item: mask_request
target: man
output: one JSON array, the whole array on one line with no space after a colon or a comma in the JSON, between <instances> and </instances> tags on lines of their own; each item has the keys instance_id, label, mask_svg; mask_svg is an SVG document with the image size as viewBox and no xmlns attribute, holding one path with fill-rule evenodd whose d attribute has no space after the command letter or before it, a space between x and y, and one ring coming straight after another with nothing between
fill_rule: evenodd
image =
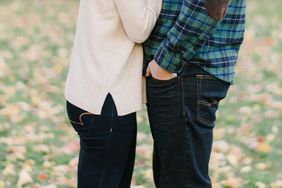
<instances>
[{"instance_id":1,"label":"man","mask_svg":"<svg viewBox=\"0 0 282 188\"><path fill-rule=\"evenodd\" d=\"M165 0L163 4L161 14L150 37L144 44L145 58L144 72L147 77L147 86L148 110L151 129L154 140L153 167L155 185L159 188L208 188L212 187L208 172L208 167L213 139L213 129L215 125L216 113L220 101L225 97L234 77L234 69L238 56L239 48L242 43L245 27L245 14L246 4L245 0L200 0Z\"/></svg>"}]
</instances>

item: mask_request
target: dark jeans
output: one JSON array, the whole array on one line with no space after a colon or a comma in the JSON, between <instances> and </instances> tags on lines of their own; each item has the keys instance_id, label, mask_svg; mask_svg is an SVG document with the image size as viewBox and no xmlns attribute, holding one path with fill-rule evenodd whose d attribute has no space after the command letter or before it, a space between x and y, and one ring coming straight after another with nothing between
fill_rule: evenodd
<instances>
[{"instance_id":1,"label":"dark jeans","mask_svg":"<svg viewBox=\"0 0 282 188\"><path fill-rule=\"evenodd\" d=\"M69 118L73 127L77 132L80 139L80 148L78 168L78 188L130 188L131 180L134 167L136 142L136 133L137 129L136 112L125 116L117 116L117 113L115 105L111 95L108 95L104 104L101 115L95 115L87 112L79 108L68 102L67 103L67 110Z\"/></svg>"},{"instance_id":2,"label":"dark jeans","mask_svg":"<svg viewBox=\"0 0 282 188\"><path fill-rule=\"evenodd\" d=\"M219 103L226 95L230 85L212 76L195 65L189 64L185 64L182 68L177 77L166 81L158 80L152 77L148 78L147 83L148 112L151 129L154 141L153 163L154 179L157 188L210 188L212 187L208 172L208 167L213 140L213 129L215 125L216 113Z\"/></svg>"}]
</instances>

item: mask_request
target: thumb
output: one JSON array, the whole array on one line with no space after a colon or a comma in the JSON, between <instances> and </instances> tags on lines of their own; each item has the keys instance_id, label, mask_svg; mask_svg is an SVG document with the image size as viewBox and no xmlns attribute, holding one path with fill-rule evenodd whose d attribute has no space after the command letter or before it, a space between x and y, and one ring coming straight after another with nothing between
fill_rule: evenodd
<instances>
[{"instance_id":1,"label":"thumb","mask_svg":"<svg viewBox=\"0 0 282 188\"><path fill-rule=\"evenodd\" d=\"M149 67L147 67L145 76L148 77L151 75L150 65L147 66Z\"/></svg>"}]
</instances>

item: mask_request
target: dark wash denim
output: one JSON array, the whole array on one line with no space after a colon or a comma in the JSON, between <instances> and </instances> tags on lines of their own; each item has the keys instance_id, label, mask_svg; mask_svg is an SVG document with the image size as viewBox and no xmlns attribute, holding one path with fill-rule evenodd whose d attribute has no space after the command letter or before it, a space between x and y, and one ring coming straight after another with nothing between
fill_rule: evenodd
<instances>
[{"instance_id":1,"label":"dark wash denim","mask_svg":"<svg viewBox=\"0 0 282 188\"><path fill-rule=\"evenodd\" d=\"M77 107L67 101L67 111L71 124L78 134L80 139L80 148L78 168L78 188L130 188L131 180L134 167L136 142L137 123L136 118L136 113L132 113L124 116L118 116L114 102L110 94L109 94L104 103L101 115L95 115Z\"/></svg>"},{"instance_id":2,"label":"dark wash denim","mask_svg":"<svg viewBox=\"0 0 282 188\"><path fill-rule=\"evenodd\" d=\"M154 141L153 162L154 181L157 188L212 188L211 181L209 177L209 162L213 140L213 129L215 125L216 113L219 103L227 94L230 84L222 81L214 77L197 66L187 63L182 68L177 77L166 81L160 80L150 77L147 80L147 95L148 101L147 105L151 130Z\"/></svg>"}]
</instances>

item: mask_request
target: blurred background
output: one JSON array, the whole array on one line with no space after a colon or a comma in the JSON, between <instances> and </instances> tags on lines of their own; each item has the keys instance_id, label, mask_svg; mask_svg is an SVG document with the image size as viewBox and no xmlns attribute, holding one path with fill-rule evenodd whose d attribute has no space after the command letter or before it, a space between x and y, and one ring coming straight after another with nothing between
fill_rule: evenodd
<instances>
[{"instance_id":1,"label":"blurred background","mask_svg":"<svg viewBox=\"0 0 282 188\"><path fill-rule=\"evenodd\" d=\"M0 188L15 188L19 187L38 188L73 188L76 184L76 172L77 158L79 149L78 138L69 124L66 115L63 91L73 43L78 5L78 0L0 0ZM247 29L237 68L237 76L227 98L221 105L215 131L215 141L210 166L210 171L214 188L269 188L282 188L282 62L282 0L248 0ZM153 188L151 165L152 142L146 112L142 111L138 116L139 128L136 164L132 188Z\"/></svg>"}]
</instances>

